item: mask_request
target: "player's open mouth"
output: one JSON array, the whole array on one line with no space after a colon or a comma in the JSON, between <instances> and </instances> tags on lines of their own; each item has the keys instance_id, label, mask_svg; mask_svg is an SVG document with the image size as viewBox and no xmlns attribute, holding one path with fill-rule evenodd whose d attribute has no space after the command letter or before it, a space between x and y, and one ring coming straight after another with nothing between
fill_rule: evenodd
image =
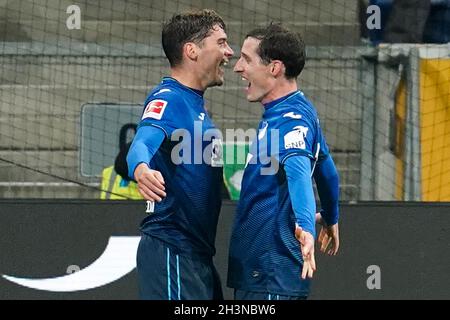
<instances>
[{"instance_id":1,"label":"player's open mouth","mask_svg":"<svg viewBox=\"0 0 450 320\"><path fill-rule=\"evenodd\" d=\"M243 81L247 81L248 83L247 88L246 86L246 90L250 90L249 89L251 86L251 82L247 79L243 77L241 78Z\"/></svg>"},{"instance_id":2,"label":"player's open mouth","mask_svg":"<svg viewBox=\"0 0 450 320\"><path fill-rule=\"evenodd\" d=\"M228 61L224 60L219 64L219 69L223 74L224 70L224 66L225 68L228 64Z\"/></svg>"}]
</instances>

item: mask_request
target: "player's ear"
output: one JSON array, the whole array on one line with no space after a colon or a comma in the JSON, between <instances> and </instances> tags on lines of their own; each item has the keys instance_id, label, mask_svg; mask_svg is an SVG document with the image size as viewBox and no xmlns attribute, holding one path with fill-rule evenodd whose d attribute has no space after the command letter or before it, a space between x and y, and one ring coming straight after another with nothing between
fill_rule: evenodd
<instances>
[{"instance_id":1,"label":"player's ear","mask_svg":"<svg viewBox=\"0 0 450 320\"><path fill-rule=\"evenodd\" d=\"M192 42L188 42L184 44L183 49L184 55L191 60L197 60L198 55L198 51L199 47L194 43Z\"/></svg>"},{"instance_id":2,"label":"player's ear","mask_svg":"<svg viewBox=\"0 0 450 320\"><path fill-rule=\"evenodd\" d=\"M272 60L271 63L270 71L273 77L277 77L283 74L284 74L284 64L279 60Z\"/></svg>"}]
</instances>

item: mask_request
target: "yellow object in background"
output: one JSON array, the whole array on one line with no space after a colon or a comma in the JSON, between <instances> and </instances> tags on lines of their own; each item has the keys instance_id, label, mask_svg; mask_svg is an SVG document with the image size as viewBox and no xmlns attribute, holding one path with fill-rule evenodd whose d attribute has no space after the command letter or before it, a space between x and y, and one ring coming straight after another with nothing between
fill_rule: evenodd
<instances>
[{"instance_id":1,"label":"yellow object in background","mask_svg":"<svg viewBox=\"0 0 450 320\"><path fill-rule=\"evenodd\" d=\"M402 79L399 84L396 94L395 111L395 147L394 154L396 158L396 183L395 196L396 200L400 201L404 201L404 194L405 156L405 147L404 142L406 121L407 99L407 90L405 81Z\"/></svg>"},{"instance_id":2,"label":"yellow object in background","mask_svg":"<svg viewBox=\"0 0 450 320\"><path fill-rule=\"evenodd\" d=\"M450 59L422 59L420 65L420 139L421 147L422 201L450 201Z\"/></svg>"},{"instance_id":3,"label":"yellow object in background","mask_svg":"<svg viewBox=\"0 0 450 320\"><path fill-rule=\"evenodd\" d=\"M102 190L100 198L103 200L142 200L143 198L141 194L139 193L137 184L132 181L126 181L119 175L114 171L114 166L111 166L104 169L102 173L102 177L101 188Z\"/></svg>"}]
</instances>

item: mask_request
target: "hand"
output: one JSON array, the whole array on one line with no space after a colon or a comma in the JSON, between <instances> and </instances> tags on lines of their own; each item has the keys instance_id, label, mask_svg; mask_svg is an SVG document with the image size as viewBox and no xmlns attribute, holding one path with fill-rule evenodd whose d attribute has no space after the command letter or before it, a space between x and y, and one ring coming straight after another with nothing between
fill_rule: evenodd
<instances>
[{"instance_id":1,"label":"hand","mask_svg":"<svg viewBox=\"0 0 450 320\"><path fill-rule=\"evenodd\" d=\"M302 279L306 279L306 277L311 278L313 277L313 272L316 271L316 266L314 252L314 244L315 240L312 234L308 232L303 230L300 226L296 225L295 236L300 243L301 251L304 262L301 277Z\"/></svg>"},{"instance_id":2,"label":"hand","mask_svg":"<svg viewBox=\"0 0 450 320\"><path fill-rule=\"evenodd\" d=\"M316 213L316 222L322 225L319 235L318 240L320 247L320 251L329 255L336 255L338 251L339 247L339 232L338 223L331 226L327 226L320 213ZM327 252L328 246L329 248Z\"/></svg>"},{"instance_id":3,"label":"hand","mask_svg":"<svg viewBox=\"0 0 450 320\"><path fill-rule=\"evenodd\" d=\"M145 163L140 163L136 168L134 173L135 179L138 184L138 190L145 200L155 201L159 202L162 201L162 197L166 196L164 184L165 184L164 180L160 172L155 170L150 169Z\"/></svg>"}]
</instances>

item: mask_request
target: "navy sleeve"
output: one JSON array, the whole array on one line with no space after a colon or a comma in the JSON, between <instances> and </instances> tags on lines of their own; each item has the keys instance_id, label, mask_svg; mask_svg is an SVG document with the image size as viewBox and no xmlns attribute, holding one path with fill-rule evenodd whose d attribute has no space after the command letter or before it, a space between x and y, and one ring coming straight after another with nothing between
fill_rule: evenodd
<instances>
[{"instance_id":1,"label":"navy sleeve","mask_svg":"<svg viewBox=\"0 0 450 320\"><path fill-rule=\"evenodd\" d=\"M326 158L318 162L314 171L314 178L316 182L318 192L322 209L321 214L327 225L330 226L336 224L339 218L339 178L338 173L331 155L328 155Z\"/></svg>"},{"instance_id":2,"label":"navy sleeve","mask_svg":"<svg viewBox=\"0 0 450 320\"><path fill-rule=\"evenodd\" d=\"M127 162L129 170L128 173L129 177L134 181L134 172L137 166L141 163L145 163L150 166L150 161L161 145L165 138L165 134L164 131L157 127L150 125L139 127L137 132L130 147L127 157Z\"/></svg>"},{"instance_id":3,"label":"navy sleeve","mask_svg":"<svg viewBox=\"0 0 450 320\"><path fill-rule=\"evenodd\" d=\"M288 183L289 193L291 201L297 224L302 227L302 229L310 233L315 237L315 214L316 208L314 195L311 176L311 162L309 158L305 156L297 155L299 156L292 156L287 158L284 165Z\"/></svg>"}]
</instances>

